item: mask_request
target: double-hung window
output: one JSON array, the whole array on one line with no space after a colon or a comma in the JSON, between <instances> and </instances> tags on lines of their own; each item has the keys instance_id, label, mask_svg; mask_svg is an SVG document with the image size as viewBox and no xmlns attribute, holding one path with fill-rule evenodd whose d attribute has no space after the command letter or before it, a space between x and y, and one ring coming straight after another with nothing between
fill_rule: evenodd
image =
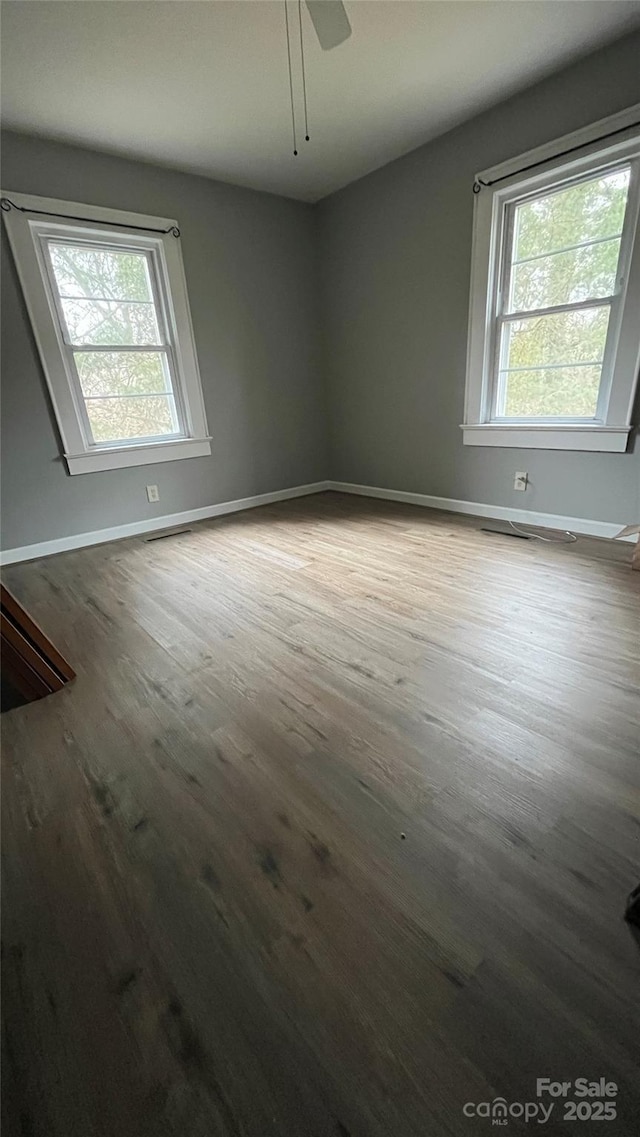
<instances>
[{"instance_id":1,"label":"double-hung window","mask_svg":"<svg viewBox=\"0 0 640 1137\"><path fill-rule=\"evenodd\" d=\"M477 176L464 439L465 444L622 451L626 448L640 355L640 236L637 232L640 191L640 133L624 124L636 113L591 128L597 140L591 143L589 131L557 143L558 159L548 158L548 149ZM528 170L510 174L514 164Z\"/></svg>"},{"instance_id":2,"label":"double-hung window","mask_svg":"<svg viewBox=\"0 0 640 1137\"><path fill-rule=\"evenodd\" d=\"M3 212L63 442L65 459L71 474L206 455L210 449L180 249L179 231L176 222L8 193L3 200Z\"/></svg>"}]
</instances>

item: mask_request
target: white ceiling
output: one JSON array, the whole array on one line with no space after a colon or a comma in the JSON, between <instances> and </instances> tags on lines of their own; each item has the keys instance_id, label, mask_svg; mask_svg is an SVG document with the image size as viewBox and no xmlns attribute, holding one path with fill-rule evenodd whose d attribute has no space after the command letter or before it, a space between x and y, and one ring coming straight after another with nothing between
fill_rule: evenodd
<instances>
[{"instance_id":1,"label":"white ceiling","mask_svg":"<svg viewBox=\"0 0 640 1137\"><path fill-rule=\"evenodd\" d=\"M293 157L283 2L264 0L9 0L2 4L3 114L5 126L134 157L313 202L415 147L571 61L640 25L640 0L503 0L496 2L381 0L345 0L354 34L333 52L321 52L303 4L310 142L299 142L299 157ZM289 5L297 63L297 2Z\"/></svg>"}]
</instances>

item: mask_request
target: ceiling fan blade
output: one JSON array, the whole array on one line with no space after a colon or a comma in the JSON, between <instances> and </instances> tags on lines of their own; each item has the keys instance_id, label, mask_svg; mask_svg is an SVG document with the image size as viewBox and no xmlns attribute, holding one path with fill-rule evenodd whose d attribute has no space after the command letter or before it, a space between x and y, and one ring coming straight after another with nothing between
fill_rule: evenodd
<instances>
[{"instance_id":1,"label":"ceiling fan blade","mask_svg":"<svg viewBox=\"0 0 640 1137\"><path fill-rule=\"evenodd\" d=\"M329 50L344 42L351 34L351 27L343 3L339 0L306 0L306 5L322 49Z\"/></svg>"}]
</instances>

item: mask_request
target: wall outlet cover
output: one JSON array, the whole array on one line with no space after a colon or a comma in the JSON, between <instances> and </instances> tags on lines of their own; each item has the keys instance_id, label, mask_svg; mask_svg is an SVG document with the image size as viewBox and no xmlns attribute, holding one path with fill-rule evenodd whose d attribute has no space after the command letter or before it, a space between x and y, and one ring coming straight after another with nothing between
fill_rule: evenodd
<instances>
[{"instance_id":1,"label":"wall outlet cover","mask_svg":"<svg viewBox=\"0 0 640 1137\"><path fill-rule=\"evenodd\" d=\"M147 498L150 503L159 501L159 493L157 485L146 485Z\"/></svg>"}]
</instances>

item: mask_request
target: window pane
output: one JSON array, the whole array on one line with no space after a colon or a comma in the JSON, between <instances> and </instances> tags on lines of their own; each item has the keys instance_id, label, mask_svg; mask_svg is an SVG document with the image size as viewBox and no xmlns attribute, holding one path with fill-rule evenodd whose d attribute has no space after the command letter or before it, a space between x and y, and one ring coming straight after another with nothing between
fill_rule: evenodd
<instances>
[{"instance_id":1,"label":"window pane","mask_svg":"<svg viewBox=\"0 0 640 1137\"><path fill-rule=\"evenodd\" d=\"M99 247L81 246L50 241L48 245L53 269L59 293L62 297L91 298L111 300L153 302L153 296L149 274L148 260L145 254L132 251L121 251Z\"/></svg>"},{"instance_id":2,"label":"window pane","mask_svg":"<svg viewBox=\"0 0 640 1137\"><path fill-rule=\"evenodd\" d=\"M86 409L95 442L121 441L147 437L155 437L177 433L171 396L135 397L90 398L86 400Z\"/></svg>"},{"instance_id":3,"label":"window pane","mask_svg":"<svg viewBox=\"0 0 640 1137\"><path fill-rule=\"evenodd\" d=\"M515 208L513 259L517 261L567 248L582 243L620 235L624 221L629 181L629 168L623 168L522 203Z\"/></svg>"},{"instance_id":4,"label":"window pane","mask_svg":"<svg viewBox=\"0 0 640 1137\"><path fill-rule=\"evenodd\" d=\"M154 305L150 304L109 301L61 299L62 305L71 343L109 346L124 345L155 345L161 342Z\"/></svg>"},{"instance_id":5,"label":"window pane","mask_svg":"<svg viewBox=\"0 0 640 1137\"><path fill-rule=\"evenodd\" d=\"M508 417L518 418L560 416L593 418L596 414L601 371L600 365L593 367L579 365L574 367L542 369L507 373L504 414Z\"/></svg>"},{"instance_id":6,"label":"window pane","mask_svg":"<svg viewBox=\"0 0 640 1137\"><path fill-rule=\"evenodd\" d=\"M620 238L614 238L605 242L583 246L579 248L527 261L513 266L511 281L511 293L508 311L518 312L610 296L615 290L620 243Z\"/></svg>"},{"instance_id":7,"label":"window pane","mask_svg":"<svg viewBox=\"0 0 640 1137\"><path fill-rule=\"evenodd\" d=\"M609 305L520 319L507 322L503 328L502 369L521 368L539 368L546 365L552 365L601 361L603 357L609 317Z\"/></svg>"},{"instance_id":8,"label":"window pane","mask_svg":"<svg viewBox=\"0 0 640 1137\"><path fill-rule=\"evenodd\" d=\"M100 396L156 394L171 391L171 381L166 359L163 353L141 352L88 352L80 351L75 353L75 361L84 397Z\"/></svg>"},{"instance_id":9,"label":"window pane","mask_svg":"<svg viewBox=\"0 0 640 1137\"><path fill-rule=\"evenodd\" d=\"M594 415L601 372L610 310L607 306L598 307L510 321L503 325L499 389L502 402L497 408L498 415L514 416L557 415L581 417Z\"/></svg>"}]
</instances>

